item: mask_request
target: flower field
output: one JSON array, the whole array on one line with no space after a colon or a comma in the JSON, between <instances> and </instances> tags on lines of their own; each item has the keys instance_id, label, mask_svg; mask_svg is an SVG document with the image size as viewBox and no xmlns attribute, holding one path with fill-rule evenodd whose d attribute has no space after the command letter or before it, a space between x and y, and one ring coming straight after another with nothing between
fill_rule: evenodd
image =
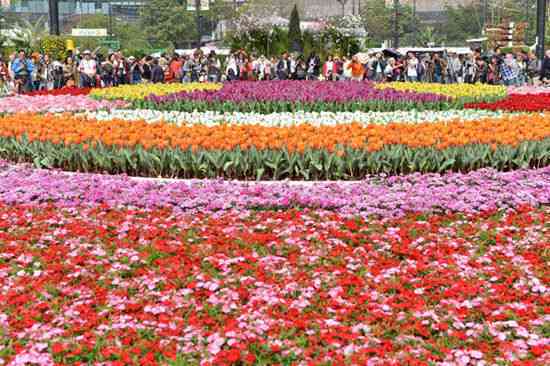
<instances>
[{"instance_id":1,"label":"flower field","mask_svg":"<svg viewBox=\"0 0 550 366\"><path fill-rule=\"evenodd\" d=\"M492 87L346 83L238 82L229 84L137 85L81 91L73 90L0 98L0 365L176 365L180 366L315 365L537 366L550 364L550 117L543 92Z\"/></svg>"}]
</instances>

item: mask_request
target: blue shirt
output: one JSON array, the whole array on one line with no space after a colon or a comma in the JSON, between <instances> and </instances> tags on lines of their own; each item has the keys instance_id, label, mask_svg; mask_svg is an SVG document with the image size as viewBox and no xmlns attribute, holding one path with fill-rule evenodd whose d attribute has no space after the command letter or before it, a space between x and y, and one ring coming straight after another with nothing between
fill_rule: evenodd
<instances>
[{"instance_id":1,"label":"blue shirt","mask_svg":"<svg viewBox=\"0 0 550 366\"><path fill-rule=\"evenodd\" d=\"M21 59L17 58L12 62L11 67L12 70L16 76L21 76L26 69L26 75L30 76L30 75L34 69L34 66L30 59L26 59L22 61Z\"/></svg>"},{"instance_id":2,"label":"blue shirt","mask_svg":"<svg viewBox=\"0 0 550 366\"><path fill-rule=\"evenodd\" d=\"M512 66L503 63L501 67L501 74L503 79L506 80L511 80L517 77L516 73Z\"/></svg>"}]
</instances>

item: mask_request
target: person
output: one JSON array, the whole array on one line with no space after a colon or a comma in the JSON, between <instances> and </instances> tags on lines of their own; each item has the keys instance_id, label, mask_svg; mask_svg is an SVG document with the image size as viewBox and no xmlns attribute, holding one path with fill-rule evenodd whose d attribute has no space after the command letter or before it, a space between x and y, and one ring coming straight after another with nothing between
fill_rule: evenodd
<instances>
[{"instance_id":1,"label":"person","mask_svg":"<svg viewBox=\"0 0 550 366\"><path fill-rule=\"evenodd\" d=\"M227 75L227 80L230 81L234 81L239 79L239 69L237 64L237 60L236 56L233 54L229 56L228 61L226 66L226 70L225 74Z\"/></svg>"},{"instance_id":2,"label":"person","mask_svg":"<svg viewBox=\"0 0 550 366\"><path fill-rule=\"evenodd\" d=\"M527 70L528 84L533 85L535 79L538 73L538 61L536 56L534 52L530 51L529 50L527 57Z\"/></svg>"},{"instance_id":3,"label":"person","mask_svg":"<svg viewBox=\"0 0 550 366\"><path fill-rule=\"evenodd\" d=\"M315 52L312 52L308 58L307 61L307 79L310 80L315 80L319 79L320 73L320 60L319 56L317 56Z\"/></svg>"},{"instance_id":4,"label":"person","mask_svg":"<svg viewBox=\"0 0 550 366\"><path fill-rule=\"evenodd\" d=\"M164 81L164 71L161 65L160 64L160 60L156 59L155 58L152 62L151 77L151 82L154 83L163 83Z\"/></svg>"},{"instance_id":5,"label":"person","mask_svg":"<svg viewBox=\"0 0 550 366\"><path fill-rule=\"evenodd\" d=\"M384 71L386 66L386 62L382 54L381 53L377 53L372 63L372 72L374 81L382 81L384 78Z\"/></svg>"},{"instance_id":6,"label":"person","mask_svg":"<svg viewBox=\"0 0 550 366\"><path fill-rule=\"evenodd\" d=\"M114 74L113 55L110 55L102 62L101 67L101 80L104 87L109 87L113 86L114 82Z\"/></svg>"},{"instance_id":7,"label":"person","mask_svg":"<svg viewBox=\"0 0 550 366\"><path fill-rule=\"evenodd\" d=\"M0 96L6 95L10 92L11 88L10 83L10 73L8 67L5 62L4 62L2 57L0 54Z\"/></svg>"},{"instance_id":8,"label":"person","mask_svg":"<svg viewBox=\"0 0 550 366\"><path fill-rule=\"evenodd\" d=\"M343 59L343 64L342 69L343 67L342 78L344 80L351 80L352 76L352 72L350 67L349 66L351 65L352 61L351 59L344 56Z\"/></svg>"},{"instance_id":9,"label":"person","mask_svg":"<svg viewBox=\"0 0 550 366\"><path fill-rule=\"evenodd\" d=\"M114 77L113 84L116 86L128 83L127 82L128 66L121 52L116 52L113 56L112 62L114 71Z\"/></svg>"},{"instance_id":10,"label":"person","mask_svg":"<svg viewBox=\"0 0 550 366\"><path fill-rule=\"evenodd\" d=\"M63 67L62 63L57 60L56 60L52 63L52 67L53 87L55 89L59 89L63 87Z\"/></svg>"},{"instance_id":11,"label":"person","mask_svg":"<svg viewBox=\"0 0 550 366\"><path fill-rule=\"evenodd\" d=\"M138 84L142 82L142 66L138 60L133 56L130 56L128 59L130 71L129 73L130 77L130 84Z\"/></svg>"},{"instance_id":12,"label":"person","mask_svg":"<svg viewBox=\"0 0 550 366\"><path fill-rule=\"evenodd\" d=\"M387 59L389 60L388 61L384 70L385 81L388 82L392 82L396 80L395 65L396 63L395 58L391 57Z\"/></svg>"},{"instance_id":13,"label":"person","mask_svg":"<svg viewBox=\"0 0 550 366\"><path fill-rule=\"evenodd\" d=\"M45 54L41 63L39 73L40 84L39 89L49 90L53 89L54 78L53 65L50 60L50 56L47 54Z\"/></svg>"},{"instance_id":14,"label":"person","mask_svg":"<svg viewBox=\"0 0 550 366\"><path fill-rule=\"evenodd\" d=\"M183 55L182 60L183 60L182 71L182 82L187 83L191 82L194 63L193 59L189 56L187 55Z\"/></svg>"},{"instance_id":15,"label":"person","mask_svg":"<svg viewBox=\"0 0 550 366\"><path fill-rule=\"evenodd\" d=\"M213 49L209 54L207 67L208 77L208 81L211 82L219 82L220 80L221 67L221 63L217 57L215 52Z\"/></svg>"},{"instance_id":16,"label":"person","mask_svg":"<svg viewBox=\"0 0 550 366\"><path fill-rule=\"evenodd\" d=\"M142 74L142 81L146 83L147 83L151 82L152 76L152 63L153 57L152 57L148 55L141 60Z\"/></svg>"},{"instance_id":17,"label":"person","mask_svg":"<svg viewBox=\"0 0 550 366\"><path fill-rule=\"evenodd\" d=\"M182 71L183 66L183 62L180 56L176 53L173 56L171 61L169 65L169 73L168 78L166 78L167 81L172 82L181 82L183 78Z\"/></svg>"},{"instance_id":18,"label":"person","mask_svg":"<svg viewBox=\"0 0 550 366\"><path fill-rule=\"evenodd\" d=\"M348 67L351 71L351 80L354 81L362 81L364 77L365 71L363 65L359 62L358 57L354 55L351 62Z\"/></svg>"},{"instance_id":19,"label":"person","mask_svg":"<svg viewBox=\"0 0 550 366\"><path fill-rule=\"evenodd\" d=\"M191 76L191 82L199 82L201 79L202 69L203 71L203 66L202 53L196 53L190 57L193 59L193 64Z\"/></svg>"},{"instance_id":20,"label":"person","mask_svg":"<svg viewBox=\"0 0 550 366\"><path fill-rule=\"evenodd\" d=\"M307 76L307 67L305 61L300 56L297 61L295 76L296 80L306 80Z\"/></svg>"},{"instance_id":21,"label":"person","mask_svg":"<svg viewBox=\"0 0 550 366\"><path fill-rule=\"evenodd\" d=\"M444 72L445 66L442 59L440 58L439 54L433 52L432 57L430 63L430 73L432 76L432 81L436 83L442 83L444 79Z\"/></svg>"},{"instance_id":22,"label":"person","mask_svg":"<svg viewBox=\"0 0 550 366\"><path fill-rule=\"evenodd\" d=\"M76 86L76 80L77 80L76 76L77 70L76 66L72 57L67 56L63 65L63 86L72 87Z\"/></svg>"},{"instance_id":23,"label":"person","mask_svg":"<svg viewBox=\"0 0 550 366\"><path fill-rule=\"evenodd\" d=\"M464 81L465 83L469 83L471 84L475 82L476 68L476 64L473 59L473 55L467 55L463 65L463 69Z\"/></svg>"},{"instance_id":24,"label":"person","mask_svg":"<svg viewBox=\"0 0 550 366\"><path fill-rule=\"evenodd\" d=\"M544 58L541 65L540 76L541 81L545 83L546 84L550 84L550 50L547 50Z\"/></svg>"},{"instance_id":25,"label":"person","mask_svg":"<svg viewBox=\"0 0 550 366\"><path fill-rule=\"evenodd\" d=\"M289 66L290 64L289 73L289 79L295 79L296 77L296 69L297 61L293 55L291 53L289 56Z\"/></svg>"},{"instance_id":26,"label":"person","mask_svg":"<svg viewBox=\"0 0 550 366\"><path fill-rule=\"evenodd\" d=\"M34 52L31 54L31 58L33 65L33 69L31 73L31 90L36 91L40 90L41 82L41 73L42 65L40 53Z\"/></svg>"},{"instance_id":27,"label":"person","mask_svg":"<svg viewBox=\"0 0 550 366\"><path fill-rule=\"evenodd\" d=\"M482 57L478 57L476 61L476 71L475 82L486 83L487 83L488 79L488 75L489 71L488 66L486 62Z\"/></svg>"},{"instance_id":28,"label":"person","mask_svg":"<svg viewBox=\"0 0 550 366\"><path fill-rule=\"evenodd\" d=\"M30 78L32 73L34 69L34 66L31 60L27 58L24 50L19 50L17 58L13 61L11 65L11 69L14 75L15 88L17 93L22 93L26 92L30 90Z\"/></svg>"},{"instance_id":29,"label":"person","mask_svg":"<svg viewBox=\"0 0 550 366\"><path fill-rule=\"evenodd\" d=\"M487 68L487 83L493 85L495 85L499 83L499 68L498 61L497 57L493 56L491 58Z\"/></svg>"},{"instance_id":30,"label":"person","mask_svg":"<svg viewBox=\"0 0 550 366\"><path fill-rule=\"evenodd\" d=\"M418 77L418 66L419 62L414 53L413 52L409 52L409 53L406 65L406 73L407 81L413 82L417 82L419 80Z\"/></svg>"},{"instance_id":31,"label":"person","mask_svg":"<svg viewBox=\"0 0 550 366\"><path fill-rule=\"evenodd\" d=\"M84 58L80 62L78 69L80 74L80 86L84 88L89 87L95 87L95 81L97 73L97 66L96 62L92 57L90 50L85 50L83 53Z\"/></svg>"},{"instance_id":32,"label":"person","mask_svg":"<svg viewBox=\"0 0 550 366\"><path fill-rule=\"evenodd\" d=\"M332 56L330 55L329 55L326 62L324 63L322 73L324 80L331 81L332 81L336 74L336 69L334 61Z\"/></svg>"},{"instance_id":33,"label":"person","mask_svg":"<svg viewBox=\"0 0 550 366\"><path fill-rule=\"evenodd\" d=\"M281 59L278 61L276 69L277 71L277 78L280 80L286 80L289 78L291 65L290 64L289 56L287 52L283 52Z\"/></svg>"},{"instance_id":34,"label":"person","mask_svg":"<svg viewBox=\"0 0 550 366\"><path fill-rule=\"evenodd\" d=\"M461 82L462 76L462 67L461 62L456 52L452 52L449 54L448 69L448 77L449 83L456 83Z\"/></svg>"},{"instance_id":35,"label":"person","mask_svg":"<svg viewBox=\"0 0 550 366\"><path fill-rule=\"evenodd\" d=\"M501 73L502 81L505 86L514 86L518 84L519 67L515 59L513 54L509 53L505 56L504 62L502 64L500 69Z\"/></svg>"}]
</instances>

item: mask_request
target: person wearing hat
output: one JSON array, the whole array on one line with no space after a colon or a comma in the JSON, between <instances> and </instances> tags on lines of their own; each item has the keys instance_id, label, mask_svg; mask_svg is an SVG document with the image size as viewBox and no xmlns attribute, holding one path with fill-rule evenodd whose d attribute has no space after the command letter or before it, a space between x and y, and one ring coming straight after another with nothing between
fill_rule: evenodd
<instances>
[{"instance_id":1,"label":"person wearing hat","mask_svg":"<svg viewBox=\"0 0 550 366\"><path fill-rule=\"evenodd\" d=\"M83 52L83 58L80 62L79 66L80 78L80 86L84 88L88 87L92 87L95 85L95 81L97 72L97 65L95 60L91 58L91 53L88 49Z\"/></svg>"}]
</instances>

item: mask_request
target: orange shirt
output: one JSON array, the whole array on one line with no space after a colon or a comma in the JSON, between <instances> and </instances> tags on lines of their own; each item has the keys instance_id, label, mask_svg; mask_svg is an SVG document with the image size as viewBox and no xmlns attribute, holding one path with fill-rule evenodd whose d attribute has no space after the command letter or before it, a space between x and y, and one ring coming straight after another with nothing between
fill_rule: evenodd
<instances>
[{"instance_id":1,"label":"orange shirt","mask_svg":"<svg viewBox=\"0 0 550 366\"><path fill-rule=\"evenodd\" d=\"M348 65L348 69L351 69L353 78L354 77L359 77L363 75L364 73L364 68L362 64L357 62L352 62Z\"/></svg>"}]
</instances>

